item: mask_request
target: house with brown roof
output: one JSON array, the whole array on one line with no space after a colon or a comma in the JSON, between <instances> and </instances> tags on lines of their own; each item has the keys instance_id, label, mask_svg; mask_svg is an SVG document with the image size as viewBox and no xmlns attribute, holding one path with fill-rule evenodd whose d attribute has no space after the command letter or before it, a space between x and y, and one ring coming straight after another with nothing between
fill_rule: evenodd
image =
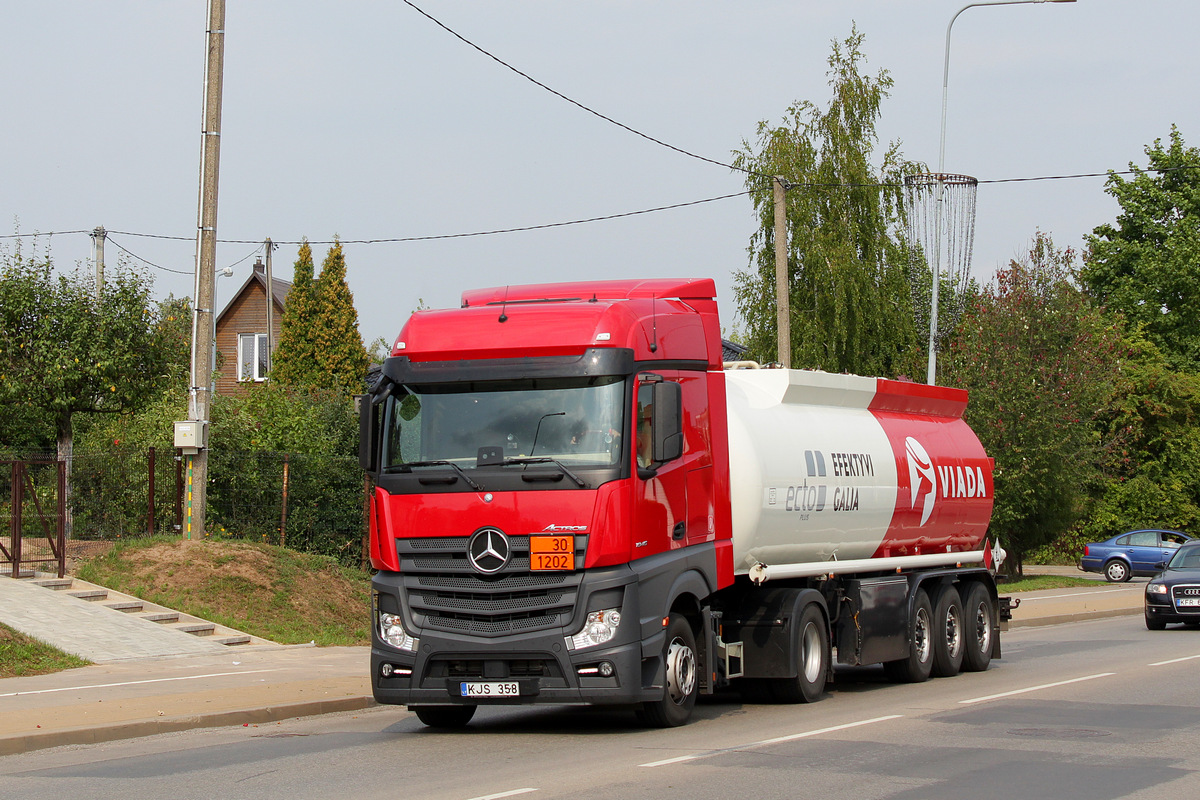
<instances>
[{"instance_id":1,"label":"house with brown roof","mask_svg":"<svg viewBox=\"0 0 1200 800\"><path fill-rule=\"evenodd\" d=\"M273 277L268 291L265 267L260 258L255 264L250 276L216 318L215 327L215 346L220 355L216 391L222 394L237 394L252 384L266 381L270 366L270 353L278 344L281 327L281 319L292 283ZM271 304L271 331L268 337L267 316L268 296Z\"/></svg>"}]
</instances>

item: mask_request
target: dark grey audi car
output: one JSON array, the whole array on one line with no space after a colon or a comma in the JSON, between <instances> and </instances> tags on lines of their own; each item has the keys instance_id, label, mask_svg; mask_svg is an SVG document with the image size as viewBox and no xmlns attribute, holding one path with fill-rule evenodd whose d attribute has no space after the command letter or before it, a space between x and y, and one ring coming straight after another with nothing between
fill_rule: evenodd
<instances>
[{"instance_id":1,"label":"dark grey audi car","mask_svg":"<svg viewBox=\"0 0 1200 800\"><path fill-rule=\"evenodd\" d=\"M1162 630L1169 623L1183 623L1200 627L1200 542L1185 544L1177 549L1166 564L1164 571L1148 583L1145 590L1145 624L1149 630Z\"/></svg>"}]
</instances>

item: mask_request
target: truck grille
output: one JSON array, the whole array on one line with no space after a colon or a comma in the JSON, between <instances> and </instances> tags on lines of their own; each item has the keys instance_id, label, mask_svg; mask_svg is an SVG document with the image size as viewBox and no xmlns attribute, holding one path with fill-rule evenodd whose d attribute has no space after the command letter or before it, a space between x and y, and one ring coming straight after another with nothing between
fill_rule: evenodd
<instances>
[{"instance_id":1,"label":"truck grille","mask_svg":"<svg viewBox=\"0 0 1200 800\"><path fill-rule=\"evenodd\" d=\"M484 575L474 570L468 559L468 537L439 537L396 540L404 589L417 623L423 628L490 637L552 629L566 624L571 618L578 593L586 549L587 536L575 535L577 571L571 572L529 572L529 536L510 536L511 558L502 570L492 575Z\"/></svg>"}]
</instances>

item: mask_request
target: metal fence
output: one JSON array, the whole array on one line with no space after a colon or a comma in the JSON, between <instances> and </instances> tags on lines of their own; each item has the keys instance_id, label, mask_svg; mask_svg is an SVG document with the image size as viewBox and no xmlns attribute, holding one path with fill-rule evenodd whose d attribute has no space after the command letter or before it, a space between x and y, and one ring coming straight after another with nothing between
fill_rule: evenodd
<instances>
[{"instance_id":1,"label":"metal fence","mask_svg":"<svg viewBox=\"0 0 1200 800\"><path fill-rule=\"evenodd\" d=\"M0 459L0 518L7 535L0 535L0 572L16 577L28 575L35 569L53 569L63 578L65 567L67 512L65 499L66 475L65 463L51 459Z\"/></svg>"},{"instance_id":2,"label":"metal fence","mask_svg":"<svg viewBox=\"0 0 1200 800\"><path fill-rule=\"evenodd\" d=\"M210 452L206 535L210 538L249 539L332 556L345 563L361 563L365 553L365 501L369 488L356 458L267 452ZM99 453L76 453L69 469L69 486L64 493L67 539L108 541L150 535L184 535L185 461L180 451L151 448L147 450L115 449ZM0 479L0 521L13 528L13 479L7 475ZM31 479L48 498L56 496L48 484L50 478L38 472ZM27 535L34 533L34 522L26 512L20 524Z\"/></svg>"}]
</instances>

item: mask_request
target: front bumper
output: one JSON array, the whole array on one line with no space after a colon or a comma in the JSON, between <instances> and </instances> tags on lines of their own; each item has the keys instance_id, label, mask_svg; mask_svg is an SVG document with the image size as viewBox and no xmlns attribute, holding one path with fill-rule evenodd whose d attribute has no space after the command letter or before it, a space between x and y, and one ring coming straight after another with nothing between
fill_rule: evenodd
<instances>
[{"instance_id":1,"label":"front bumper","mask_svg":"<svg viewBox=\"0 0 1200 800\"><path fill-rule=\"evenodd\" d=\"M551 629L492 637L424 628L416 625L401 576L382 572L372 581L378 603L397 604L407 631L420 640L416 652L401 651L382 642L377 630L373 630L371 670L374 699L381 704L424 705L468 704L473 705L568 704L624 705L661 699L663 686L661 655L665 636L657 609L644 621L636 578L628 568L615 568L585 575L569 623ZM612 606L618 597L623 620L612 642L579 650L569 650L566 639L580 630L588 611ZM519 695L499 697L463 697L463 683L517 682ZM610 678L591 671L606 662L613 668Z\"/></svg>"}]
</instances>

